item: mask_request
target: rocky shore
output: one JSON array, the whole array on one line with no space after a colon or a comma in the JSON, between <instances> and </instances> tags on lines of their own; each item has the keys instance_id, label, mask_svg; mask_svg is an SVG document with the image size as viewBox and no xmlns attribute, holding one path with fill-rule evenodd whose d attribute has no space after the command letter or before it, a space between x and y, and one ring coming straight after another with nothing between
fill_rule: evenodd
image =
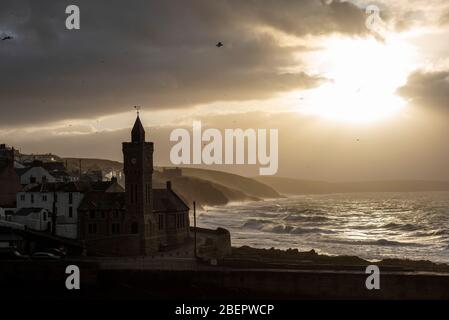
<instances>
[{"instance_id":1,"label":"rocky shore","mask_svg":"<svg viewBox=\"0 0 449 320\"><path fill-rule=\"evenodd\" d=\"M270 249L259 249L246 246L232 248L232 254L223 261L224 265L234 266L269 267L302 269L306 268L319 269L327 268L328 269L353 269L374 264L385 270L449 273L449 265L441 263L437 263L426 260L390 259L385 259L378 261L370 261L354 256L335 256L319 254L314 250L305 252L301 252L296 249L290 249L284 250L272 248Z\"/></svg>"}]
</instances>

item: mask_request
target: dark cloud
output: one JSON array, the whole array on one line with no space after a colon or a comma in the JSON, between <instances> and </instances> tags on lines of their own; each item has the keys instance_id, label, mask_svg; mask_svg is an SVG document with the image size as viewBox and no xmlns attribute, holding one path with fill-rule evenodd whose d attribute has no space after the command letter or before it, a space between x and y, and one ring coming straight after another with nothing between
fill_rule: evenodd
<instances>
[{"instance_id":1,"label":"dark cloud","mask_svg":"<svg viewBox=\"0 0 449 320\"><path fill-rule=\"evenodd\" d=\"M430 72L418 71L409 76L408 80L406 85L398 89L398 93L404 97L411 100L412 104L425 108L430 108L436 110L442 110L449 111L449 71Z\"/></svg>"},{"instance_id":2,"label":"dark cloud","mask_svg":"<svg viewBox=\"0 0 449 320\"><path fill-rule=\"evenodd\" d=\"M267 26L297 36L336 33L355 35L364 33L364 12L348 2L335 1L327 5L318 0L293 1L289 0L246 1L234 0L223 1L195 0L150 1L146 0L121 1L107 0L76 0L81 10L81 31L69 31L65 29L65 8L73 1L27 0L1 0L0 33L12 34L15 40L0 43L0 125L5 126L19 124L34 124L72 118L84 118L126 111L133 105L142 104L149 108L178 108L221 100L236 100L266 98L283 91L314 86L322 79L304 73L292 74L281 72L294 64L293 55L299 48L281 46L272 35L256 32L257 27ZM214 46L218 40L226 45L219 49Z\"/></svg>"}]
</instances>

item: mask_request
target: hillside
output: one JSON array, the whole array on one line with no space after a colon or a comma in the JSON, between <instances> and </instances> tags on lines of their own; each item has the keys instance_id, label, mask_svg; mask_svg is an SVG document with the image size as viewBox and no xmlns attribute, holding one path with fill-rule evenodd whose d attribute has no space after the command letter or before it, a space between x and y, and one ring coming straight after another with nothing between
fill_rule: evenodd
<instances>
[{"instance_id":1,"label":"hillside","mask_svg":"<svg viewBox=\"0 0 449 320\"><path fill-rule=\"evenodd\" d=\"M182 168L183 174L181 177L171 178L164 176L161 168L155 167L153 186L157 188L165 187L166 180L171 180L173 188L191 207L194 200L201 206L224 205L230 202L239 201L250 201L259 200L265 198L274 198L282 196L272 188L264 184L253 179L233 174L217 171L201 169ZM103 172L122 171L123 165L122 163L115 161L100 159L81 159L82 170L103 170ZM65 158L64 161L67 161L68 170L72 172L79 172L79 158ZM118 181L124 186L124 178Z\"/></svg>"},{"instance_id":2,"label":"hillside","mask_svg":"<svg viewBox=\"0 0 449 320\"><path fill-rule=\"evenodd\" d=\"M80 159L81 161L81 166L83 171L87 170L91 171L92 170L102 170L106 172L113 171L122 171L123 165L121 162L109 160L102 159L84 158L63 158L63 161L66 161L67 165L68 172L79 172Z\"/></svg>"},{"instance_id":3,"label":"hillside","mask_svg":"<svg viewBox=\"0 0 449 320\"><path fill-rule=\"evenodd\" d=\"M227 187L231 189L240 191L250 196L262 198L276 198L281 196L277 191L263 183L251 178L244 177L239 175L213 170L200 169L192 168L182 168L184 176L189 176L199 178L219 184Z\"/></svg>"},{"instance_id":4,"label":"hillside","mask_svg":"<svg viewBox=\"0 0 449 320\"><path fill-rule=\"evenodd\" d=\"M370 192L407 192L430 191L445 191L449 190L449 181L430 181L408 180L374 181L350 182L332 182L305 180L277 177L260 176L253 179L270 186L282 194L312 194L335 193Z\"/></svg>"},{"instance_id":5,"label":"hillside","mask_svg":"<svg viewBox=\"0 0 449 320\"><path fill-rule=\"evenodd\" d=\"M172 183L172 188L191 208L193 205L193 201L196 201L198 207L220 205L224 205L230 202L237 201L249 201L260 200L259 198L246 194L238 190L232 189L214 182L190 176L180 177L170 179ZM156 175L154 181L154 188L160 188L165 187L166 179Z\"/></svg>"}]
</instances>

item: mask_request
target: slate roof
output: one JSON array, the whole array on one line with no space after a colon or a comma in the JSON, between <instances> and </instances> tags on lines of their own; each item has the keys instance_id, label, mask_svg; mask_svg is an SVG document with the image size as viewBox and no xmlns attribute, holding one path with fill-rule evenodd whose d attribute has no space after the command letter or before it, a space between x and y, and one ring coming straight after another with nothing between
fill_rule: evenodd
<instances>
[{"instance_id":1,"label":"slate roof","mask_svg":"<svg viewBox=\"0 0 449 320\"><path fill-rule=\"evenodd\" d=\"M79 210L120 210L125 208L125 192L112 192L108 193L104 192L90 192L85 195L78 209Z\"/></svg>"},{"instance_id":2,"label":"slate roof","mask_svg":"<svg viewBox=\"0 0 449 320\"><path fill-rule=\"evenodd\" d=\"M126 194L123 192L112 192L108 193L102 192L90 192L86 194L79 207L79 210L122 210L126 209ZM170 212L179 212L188 211L189 207L184 202L176 193L168 189L153 189L153 212L157 213Z\"/></svg>"},{"instance_id":3,"label":"slate roof","mask_svg":"<svg viewBox=\"0 0 449 320\"><path fill-rule=\"evenodd\" d=\"M80 192L84 193L92 191L99 191L104 192L108 190L112 185L117 183L112 181L90 182L84 181L76 181L74 182L65 182L49 183L45 183L33 185L26 189L26 192L40 192L44 193L53 192Z\"/></svg>"},{"instance_id":4,"label":"slate roof","mask_svg":"<svg viewBox=\"0 0 449 320\"><path fill-rule=\"evenodd\" d=\"M25 167L27 168L15 168L16 174L20 177L32 168L28 167Z\"/></svg>"},{"instance_id":5,"label":"slate roof","mask_svg":"<svg viewBox=\"0 0 449 320\"><path fill-rule=\"evenodd\" d=\"M16 216L27 216L33 213L37 213L43 211L41 210L45 210L41 208L22 208L15 213L13 214Z\"/></svg>"},{"instance_id":6,"label":"slate roof","mask_svg":"<svg viewBox=\"0 0 449 320\"><path fill-rule=\"evenodd\" d=\"M173 190L169 189L153 189L153 212L166 212L164 211L175 212L188 211L189 207L185 203Z\"/></svg>"}]
</instances>

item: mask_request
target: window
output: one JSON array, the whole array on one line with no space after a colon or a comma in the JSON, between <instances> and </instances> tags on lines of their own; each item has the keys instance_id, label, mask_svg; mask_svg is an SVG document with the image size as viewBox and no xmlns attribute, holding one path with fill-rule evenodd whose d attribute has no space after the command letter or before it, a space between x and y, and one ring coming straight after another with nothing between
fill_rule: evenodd
<instances>
[{"instance_id":1,"label":"window","mask_svg":"<svg viewBox=\"0 0 449 320\"><path fill-rule=\"evenodd\" d=\"M45 211L43 214L43 221L46 221L47 219L47 214Z\"/></svg>"},{"instance_id":2,"label":"window","mask_svg":"<svg viewBox=\"0 0 449 320\"><path fill-rule=\"evenodd\" d=\"M25 201L25 196L26 195L22 194L21 193L20 198L21 201Z\"/></svg>"},{"instance_id":3,"label":"window","mask_svg":"<svg viewBox=\"0 0 449 320\"><path fill-rule=\"evenodd\" d=\"M69 207L69 215L68 213L70 219L71 218L73 217L73 207Z\"/></svg>"},{"instance_id":4,"label":"window","mask_svg":"<svg viewBox=\"0 0 449 320\"><path fill-rule=\"evenodd\" d=\"M112 233L115 234L119 234L120 232L120 224L118 223L112 223Z\"/></svg>"},{"instance_id":5,"label":"window","mask_svg":"<svg viewBox=\"0 0 449 320\"><path fill-rule=\"evenodd\" d=\"M31 194L31 203L34 203L34 194Z\"/></svg>"},{"instance_id":6,"label":"window","mask_svg":"<svg viewBox=\"0 0 449 320\"><path fill-rule=\"evenodd\" d=\"M58 196L55 192L54 194L54 202L57 202L58 198Z\"/></svg>"},{"instance_id":7,"label":"window","mask_svg":"<svg viewBox=\"0 0 449 320\"><path fill-rule=\"evenodd\" d=\"M158 217L158 226L159 230L163 230L164 226L164 221L163 216L161 213Z\"/></svg>"},{"instance_id":8,"label":"window","mask_svg":"<svg viewBox=\"0 0 449 320\"><path fill-rule=\"evenodd\" d=\"M105 219L106 216L104 211L101 211L101 215L102 219Z\"/></svg>"},{"instance_id":9,"label":"window","mask_svg":"<svg viewBox=\"0 0 449 320\"><path fill-rule=\"evenodd\" d=\"M95 219L95 211L93 210L92 209L89 213L90 219Z\"/></svg>"},{"instance_id":10,"label":"window","mask_svg":"<svg viewBox=\"0 0 449 320\"><path fill-rule=\"evenodd\" d=\"M97 232L97 225L95 224L89 224L88 227L88 233L91 234L96 234Z\"/></svg>"},{"instance_id":11,"label":"window","mask_svg":"<svg viewBox=\"0 0 449 320\"><path fill-rule=\"evenodd\" d=\"M36 183L36 178L32 176L30 176L30 182L31 184Z\"/></svg>"},{"instance_id":12,"label":"window","mask_svg":"<svg viewBox=\"0 0 449 320\"><path fill-rule=\"evenodd\" d=\"M131 226L131 233L133 234L137 234L138 232L138 226L137 222L133 222Z\"/></svg>"},{"instance_id":13,"label":"window","mask_svg":"<svg viewBox=\"0 0 449 320\"><path fill-rule=\"evenodd\" d=\"M42 201L45 202L47 201L47 195L43 195L42 197Z\"/></svg>"},{"instance_id":14,"label":"window","mask_svg":"<svg viewBox=\"0 0 449 320\"><path fill-rule=\"evenodd\" d=\"M119 214L117 210L114 210L113 214L113 218L116 219L120 218L119 217Z\"/></svg>"},{"instance_id":15,"label":"window","mask_svg":"<svg viewBox=\"0 0 449 320\"><path fill-rule=\"evenodd\" d=\"M71 193L69 193L69 204L72 204L73 202L73 194Z\"/></svg>"}]
</instances>

